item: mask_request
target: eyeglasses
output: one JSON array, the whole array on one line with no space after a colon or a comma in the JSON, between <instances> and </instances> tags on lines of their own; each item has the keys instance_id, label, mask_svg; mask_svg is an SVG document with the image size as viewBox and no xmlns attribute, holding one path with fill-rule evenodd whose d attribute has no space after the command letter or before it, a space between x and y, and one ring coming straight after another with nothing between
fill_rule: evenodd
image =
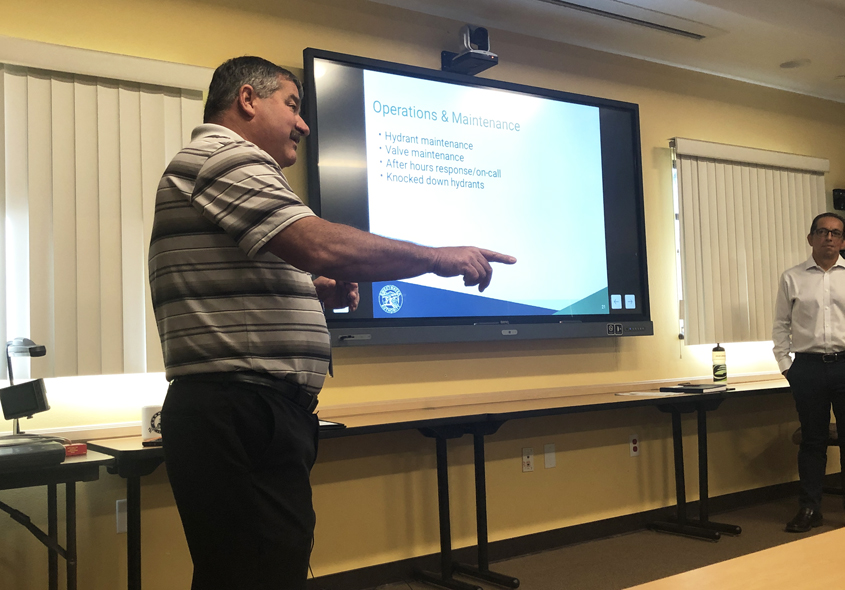
<instances>
[{"instance_id":1,"label":"eyeglasses","mask_svg":"<svg viewBox=\"0 0 845 590\"><path fill-rule=\"evenodd\" d=\"M835 239L841 239L843 236L843 232L839 230L832 230L825 228L816 228L813 233L818 237L825 238L829 234Z\"/></svg>"}]
</instances>

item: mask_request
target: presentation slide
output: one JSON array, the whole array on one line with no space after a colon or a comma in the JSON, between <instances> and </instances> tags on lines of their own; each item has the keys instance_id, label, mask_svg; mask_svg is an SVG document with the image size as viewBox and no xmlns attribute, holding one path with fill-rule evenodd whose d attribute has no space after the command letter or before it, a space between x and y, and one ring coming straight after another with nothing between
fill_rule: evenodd
<instances>
[{"instance_id":1,"label":"presentation slide","mask_svg":"<svg viewBox=\"0 0 845 590\"><path fill-rule=\"evenodd\" d=\"M599 109L495 89L469 87L364 70L366 148L368 179L369 230L376 234L431 246L473 245L513 255L519 260L515 266L495 265L493 281L485 293L466 288L460 278L444 279L429 274L412 280L373 284L373 313L375 317L429 317L563 314L610 314L606 252Z\"/></svg>"}]
</instances>

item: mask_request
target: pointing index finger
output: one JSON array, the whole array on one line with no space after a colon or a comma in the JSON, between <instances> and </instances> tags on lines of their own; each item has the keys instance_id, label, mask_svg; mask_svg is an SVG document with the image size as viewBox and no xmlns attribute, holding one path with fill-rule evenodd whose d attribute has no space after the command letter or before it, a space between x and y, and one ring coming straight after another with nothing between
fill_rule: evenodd
<instances>
[{"instance_id":1,"label":"pointing index finger","mask_svg":"<svg viewBox=\"0 0 845 590\"><path fill-rule=\"evenodd\" d=\"M516 258L512 256L484 249L480 249L480 251L487 261L492 262L507 264L516 264Z\"/></svg>"}]
</instances>

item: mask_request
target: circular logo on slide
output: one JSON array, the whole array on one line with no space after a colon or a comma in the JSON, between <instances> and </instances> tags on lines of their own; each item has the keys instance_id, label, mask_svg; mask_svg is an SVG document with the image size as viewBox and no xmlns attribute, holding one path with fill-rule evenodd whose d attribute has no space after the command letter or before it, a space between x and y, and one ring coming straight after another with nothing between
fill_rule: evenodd
<instances>
[{"instance_id":1,"label":"circular logo on slide","mask_svg":"<svg viewBox=\"0 0 845 590\"><path fill-rule=\"evenodd\" d=\"M385 285L380 291L378 297L378 301L381 308L385 313L392 314L396 313L401 309L403 302L403 296L401 290L394 285Z\"/></svg>"}]
</instances>

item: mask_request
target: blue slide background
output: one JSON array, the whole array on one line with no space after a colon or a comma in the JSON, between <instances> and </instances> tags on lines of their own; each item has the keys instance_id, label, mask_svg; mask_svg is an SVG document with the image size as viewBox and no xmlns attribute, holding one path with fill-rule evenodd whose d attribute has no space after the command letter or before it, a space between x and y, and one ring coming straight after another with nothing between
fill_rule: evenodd
<instances>
[{"instance_id":1,"label":"blue slide background","mask_svg":"<svg viewBox=\"0 0 845 590\"><path fill-rule=\"evenodd\" d=\"M373 317L378 318L460 317L471 316L508 316L610 314L606 288L562 310L552 309L493 299L469 293L462 293L419 285L405 281L373 282ZM396 313L390 314L382 310L379 304L379 291L388 284L397 287L402 293L402 306Z\"/></svg>"}]
</instances>

